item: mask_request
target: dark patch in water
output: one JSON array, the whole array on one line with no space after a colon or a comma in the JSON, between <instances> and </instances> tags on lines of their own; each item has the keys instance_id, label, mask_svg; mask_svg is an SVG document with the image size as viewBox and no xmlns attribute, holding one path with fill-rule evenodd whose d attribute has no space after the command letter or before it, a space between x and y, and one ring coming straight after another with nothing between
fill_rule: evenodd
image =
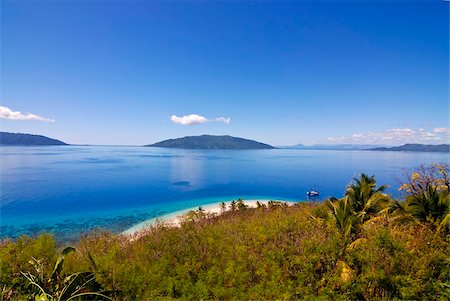
<instances>
[{"instance_id":1,"label":"dark patch in water","mask_svg":"<svg viewBox=\"0 0 450 301\"><path fill-rule=\"evenodd\" d=\"M190 186L190 182L186 181L178 181L180 182L175 182L171 184L175 186L180 186L185 187Z\"/></svg>"},{"instance_id":2,"label":"dark patch in water","mask_svg":"<svg viewBox=\"0 0 450 301\"><path fill-rule=\"evenodd\" d=\"M106 159L94 158L82 158L80 161L84 163L120 163L124 162L124 160L123 159L115 158Z\"/></svg>"},{"instance_id":3,"label":"dark patch in water","mask_svg":"<svg viewBox=\"0 0 450 301\"><path fill-rule=\"evenodd\" d=\"M131 157L146 158L177 158L182 157L184 156L174 155L155 155L145 154L143 155L130 155Z\"/></svg>"},{"instance_id":4,"label":"dark patch in water","mask_svg":"<svg viewBox=\"0 0 450 301\"><path fill-rule=\"evenodd\" d=\"M204 155L206 156L200 156L196 157L196 159L200 159L201 160L205 159L210 160L229 160L233 158L229 157L225 157L209 155Z\"/></svg>"},{"instance_id":5,"label":"dark patch in water","mask_svg":"<svg viewBox=\"0 0 450 301\"><path fill-rule=\"evenodd\" d=\"M109 159L91 158L83 158L79 160L69 161L62 161L52 162L55 164L84 164L88 163L97 164L107 164L122 163L126 161L124 159L114 158Z\"/></svg>"},{"instance_id":6,"label":"dark patch in water","mask_svg":"<svg viewBox=\"0 0 450 301\"><path fill-rule=\"evenodd\" d=\"M21 153L0 153L0 156L15 156L19 155L22 156L25 154Z\"/></svg>"},{"instance_id":7,"label":"dark patch in water","mask_svg":"<svg viewBox=\"0 0 450 301\"><path fill-rule=\"evenodd\" d=\"M59 152L50 152L46 153L31 153L27 155L33 155L33 156L40 155L62 155L65 153ZM26 155L28 154L24 154Z\"/></svg>"}]
</instances>

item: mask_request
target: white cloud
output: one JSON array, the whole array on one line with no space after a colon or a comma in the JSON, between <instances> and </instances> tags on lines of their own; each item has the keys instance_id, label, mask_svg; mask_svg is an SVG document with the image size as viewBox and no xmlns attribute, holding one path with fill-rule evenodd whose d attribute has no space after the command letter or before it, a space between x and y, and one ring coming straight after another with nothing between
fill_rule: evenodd
<instances>
[{"instance_id":1,"label":"white cloud","mask_svg":"<svg viewBox=\"0 0 450 301\"><path fill-rule=\"evenodd\" d=\"M34 120L48 122L54 122L54 120L52 119L45 118L34 114L28 113L22 113L19 111L14 111L9 108L10 107L0 106L0 118L2 118L12 120Z\"/></svg>"},{"instance_id":2,"label":"white cloud","mask_svg":"<svg viewBox=\"0 0 450 301\"><path fill-rule=\"evenodd\" d=\"M196 114L189 114L191 115L187 115L179 117L175 115L172 115L170 119L171 119L172 122L177 123L183 125L196 125L204 123L208 121L209 120L204 117Z\"/></svg>"},{"instance_id":3,"label":"white cloud","mask_svg":"<svg viewBox=\"0 0 450 301\"><path fill-rule=\"evenodd\" d=\"M185 125L197 125L202 124L208 122L222 122L226 124L230 123L231 119L226 117L219 117L211 120L204 117L200 115L194 114L189 114L191 115L180 116L172 115L170 118L171 121L178 124Z\"/></svg>"},{"instance_id":4,"label":"white cloud","mask_svg":"<svg viewBox=\"0 0 450 301\"><path fill-rule=\"evenodd\" d=\"M215 119L216 121L220 122L224 122L226 124L230 124L231 120L231 119L227 117L228 118L224 117L219 117Z\"/></svg>"},{"instance_id":5,"label":"white cloud","mask_svg":"<svg viewBox=\"0 0 450 301\"><path fill-rule=\"evenodd\" d=\"M446 128L434 128L433 131L435 133L443 133L449 135L450 135L450 129Z\"/></svg>"},{"instance_id":6,"label":"white cloud","mask_svg":"<svg viewBox=\"0 0 450 301\"><path fill-rule=\"evenodd\" d=\"M408 143L439 144L442 143L450 143L450 138L449 136L450 130L445 128L436 128L431 131L421 128L417 130L406 128L395 128L382 131L362 133L354 134L350 136L345 136L331 137L326 140L330 143L337 144L375 144L398 145Z\"/></svg>"}]
</instances>

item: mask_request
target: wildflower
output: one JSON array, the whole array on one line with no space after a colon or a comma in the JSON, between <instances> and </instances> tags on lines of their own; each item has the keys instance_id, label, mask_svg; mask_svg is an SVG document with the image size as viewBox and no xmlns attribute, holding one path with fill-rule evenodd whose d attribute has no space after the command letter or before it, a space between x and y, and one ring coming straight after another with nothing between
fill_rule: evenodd
<instances>
[{"instance_id":1,"label":"wildflower","mask_svg":"<svg viewBox=\"0 0 450 301\"><path fill-rule=\"evenodd\" d=\"M401 190L399 191L404 190L409 188L409 185L405 183L404 183L400 186L399 190Z\"/></svg>"}]
</instances>

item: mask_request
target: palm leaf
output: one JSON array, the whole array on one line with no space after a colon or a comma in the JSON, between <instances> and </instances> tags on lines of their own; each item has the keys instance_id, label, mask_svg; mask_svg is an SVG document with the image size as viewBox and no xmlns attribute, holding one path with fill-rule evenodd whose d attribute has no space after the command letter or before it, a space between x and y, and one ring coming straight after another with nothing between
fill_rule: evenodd
<instances>
[{"instance_id":1,"label":"palm leaf","mask_svg":"<svg viewBox=\"0 0 450 301\"><path fill-rule=\"evenodd\" d=\"M98 299L95 297L99 297L106 300L112 300L111 298L107 296L100 293L91 292L87 292L85 293L80 293L73 296L72 296L64 301L67 301L72 300L81 297L94 297L94 299L89 298L88 300L94 300Z\"/></svg>"},{"instance_id":2,"label":"palm leaf","mask_svg":"<svg viewBox=\"0 0 450 301\"><path fill-rule=\"evenodd\" d=\"M439 224L437 228L437 232L440 233L442 229L444 229L448 227L450 227L450 213L447 213L440 223Z\"/></svg>"},{"instance_id":3,"label":"palm leaf","mask_svg":"<svg viewBox=\"0 0 450 301\"><path fill-rule=\"evenodd\" d=\"M51 279L54 279L60 272L62 268L62 265L66 256L71 253L76 251L75 248L71 247L66 247L58 258L56 263L55 264L53 271L51 275Z\"/></svg>"},{"instance_id":4,"label":"palm leaf","mask_svg":"<svg viewBox=\"0 0 450 301\"><path fill-rule=\"evenodd\" d=\"M42 287L42 286L37 283L34 279L35 279L35 276L29 273L30 272L26 273L22 272L21 273L30 283L32 285L36 287L40 290L43 295L51 297L48 295Z\"/></svg>"},{"instance_id":5,"label":"palm leaf","mask_svg":"<svg viewBox=\"0 0 450 301\"><path fill-rule=\"evenodd\" d=\"M80 273L75 273L71 275L66 278L69 282L64 288L61 293L59 300L66 300L79 291L84 288L91 282L94 277L92 273L90 272L78 272Z\"/></svg>"},{"instance_id":6,"label":"palm leaf","mask_svg":"<svg viewBox=\"0 0 450 301\"><path fill-rule=\"evenodd\" d=\"M348 250L353 250L359 247L367 241L367 239L365 238L359 238L354 241L348 246Z\"/></svg>"}]
</instances>

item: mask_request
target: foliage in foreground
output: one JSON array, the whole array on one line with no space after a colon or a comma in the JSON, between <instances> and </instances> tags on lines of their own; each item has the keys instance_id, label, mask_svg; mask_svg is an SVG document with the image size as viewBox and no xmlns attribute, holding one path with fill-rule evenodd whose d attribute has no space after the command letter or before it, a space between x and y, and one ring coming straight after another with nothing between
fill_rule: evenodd
<instances>
[{"instance_id":1,"label":"foliage in foreground","mask_svg":"<svg viewBox=\"0 0 450 301\"><path fill-rule=\"evenodd\" d=\"M128 237L106 233L93 233L82 238L76 246L76 251L66 255L61 275L90 271L100 285L116 300L168 300L178 298L192 300L212 299L229 300L289 300L302 299L363 300L392 299L425 300L448 300L450 293L449 233L445 222L448 212L448 190L441 180L447 175L441 172L435 180L442 184L439 188L434 184L428 185L437 189L438 199L419 188L418 192L406 191L404 202L390 200L377 185L373 177L361 176L348 186L345 198L317 205L307 203L287 206L273 202L267 206L251 209L237 204L220 216L205 216L200 209L178 228L160 225L151 229L144 235L131 241ZM22 274L34 270L29 258L41 260L43 276L50 279L59 249L51 235L43 235L34 239L23 237L15 241L2 241L0 253L0 282L4 289L3 299L30 299L29 284ZM425 196L420 203L424 210L417 210L417 196ZM419 174L411 177L421 181L423 175Z\"/></svg>"},{"instance_id":2,"label":"foliage in foreground","mask_svg":"<svg viewBox=\"0 0 450 301\"><path fill-rule=\"evenodd\" d=\"M62 272L64 261L67 255L76 251L74 247L66 247L58 257L51 273L46 269L49 265L45 258L37 259L34 257L27 262L31 268L28 272L19 271L25 281L18 279L7 288L7 284L3 285L2 295L2 299L9 299L13 296L15 287L26 295L13 297L24 298L39 301L49 301L53 300L57 301L82 300L111 300L108 297L100 292L101 288L95 279L95 275L91 272L77 272L63 276ZM53 238L42 234L35 242L38 242L38 248L46 244L40 244L50 241L51 245L55 245ZM19 245L24 242L17 241Z\"/></svg>"}]
</instances>

